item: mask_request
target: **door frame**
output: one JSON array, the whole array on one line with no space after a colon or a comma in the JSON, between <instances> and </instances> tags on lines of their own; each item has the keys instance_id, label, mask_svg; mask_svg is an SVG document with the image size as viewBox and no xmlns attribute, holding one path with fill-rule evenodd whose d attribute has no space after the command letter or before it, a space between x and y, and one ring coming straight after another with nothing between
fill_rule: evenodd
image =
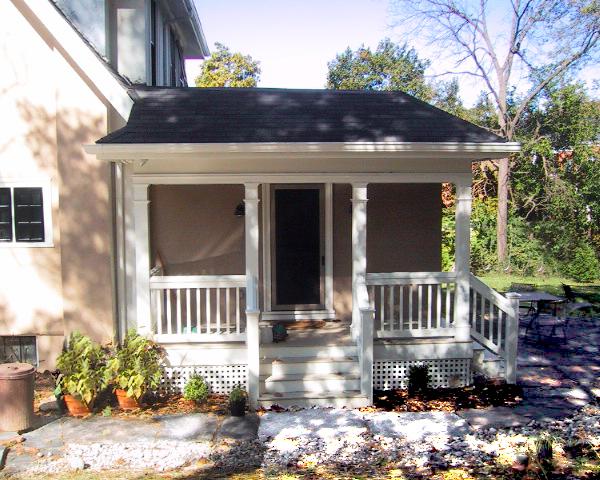
<instances>
[{"instance_id":1,"label":"door frame","mask_svg":"<svg viewBox=\"0 0 600 480\"><path fill-rule=\"evenodd\" d=\"M263 257L262 261L264 310L262 316L262 320L329 319L335 319L335 313L333 306L333 190L332 183L316 183L314 184L262 184L261 196L262 200L262 228L263 232L262 239L262 249ZM271 218L272 214L272 196L273 186L297 188L323 187L324 197L323 213L324 221L324 249L325 261L323 282L324 286L324 309L302 310L297 309L281 310L273 310L272 285L272 238Z\"/></svg>"}]
</instances>

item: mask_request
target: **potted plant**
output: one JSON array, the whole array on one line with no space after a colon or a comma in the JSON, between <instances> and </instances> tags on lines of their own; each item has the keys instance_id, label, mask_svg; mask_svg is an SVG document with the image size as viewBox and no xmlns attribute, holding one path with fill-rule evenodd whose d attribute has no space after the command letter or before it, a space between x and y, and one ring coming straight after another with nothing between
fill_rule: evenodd
<instances>
[{"instance_id":1,"label":"potted plant","mask_svg":"<svg viewBox=\"0 0 600 480\"><path fill-rule=\"evenodd\" d=\"M193 374L188 381L185 386L183 395L186 400L190 400L199 403L205 402L208 397L209 393L209 386L206 382L203 377L198 374Z\"/></svg>"},{"instance_id":2,"label":"potted plant","mask_svg":"<svg viewBox=\"0 0 600 480\"><path fill-rule=\"evenodd\" d=\"M162 373L161 367L164 356L164 350L154 342L138 334L133 330L129 330L122 344L114 349L107 363L105 374L105 382L113 386L119 405L121 409L132 409L140 407L140 400L147 391L158 388L160 384Z\"/></svg>"},{"instance_id":3,"label":"potted plant","mask_svg":"<svg viewBox=\"0 0 600 480\"><path fill-rule=\"evenodd\" d=\"M247 399L247 394L245 390L240 386L235 386L232 390L229 396L229 408L231 416L244 416L246 407Z\"/></svg>"},{"instance_id":4,"label":"potted plant","mask_svg":"<svg viewBox=\"0 0 600 480\"><path fill-rule=\"evenodd\" d=\"M55 393L57 397L62 395L69 413L75 416L81 416L91 413L91 408L99 390L105 386L103 381L106 359L106 353L101 346L94 342L88 337L74 331L69 337L67 345L56 361L60 374L57 379L57 386Z\"/></svg>"}]
</instances>

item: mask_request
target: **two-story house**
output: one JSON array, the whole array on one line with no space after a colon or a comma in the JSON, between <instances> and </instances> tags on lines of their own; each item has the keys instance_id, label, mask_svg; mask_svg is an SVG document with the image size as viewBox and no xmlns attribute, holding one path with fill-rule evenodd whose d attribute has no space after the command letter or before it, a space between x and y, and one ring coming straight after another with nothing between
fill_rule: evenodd
<instances>
[{"instance_id":1,"label":"two-story house","mask_svg":"<svg viewBox=\"0 0 600 480\"><path fill-rule=\"evenodd\" d=\"M0 360L26 360L51 369L67 334L77 329L100 341L119 340L130 327L164 345L168 353L163 388L180 391L192 371L202 374L217 392L227 393L236 383L246 385L251 403L355 406L372 403L373 389L403 386L411 364L426 361L436 386L468 384L475 368L515 381L519 301L499 295L469 273L472 161L503 158L520 147L402 92L185 88L185 58L202 58L207 52L198 17L190 0L13 0L0 2L2 119L0 143ZM441 272L441 184L447 182L456 185L456 271ZM280 345L283 324L289 326L290 336Z\"/></svg>"},{"instance_id":2,"label":"two-story house","mask_svg":"<svg viewBox=\"0 0 600 480\"><path fill-rule=\"evenodd\" d=\"M52 369L66 334L78 329L103 342L113 340L116 333L118 282L114 266L119 248L113 216L120 179L118 169L85 153L83 146L123 126L127 120L133 103L127 91L133 85L186 86L185 58L204 58L208 53L200 22L192 0L12 0L0 2L0 106L2 126L0 136L0 345L0 361L28 360L43 369Z\"/></svg>"}]
</instances>

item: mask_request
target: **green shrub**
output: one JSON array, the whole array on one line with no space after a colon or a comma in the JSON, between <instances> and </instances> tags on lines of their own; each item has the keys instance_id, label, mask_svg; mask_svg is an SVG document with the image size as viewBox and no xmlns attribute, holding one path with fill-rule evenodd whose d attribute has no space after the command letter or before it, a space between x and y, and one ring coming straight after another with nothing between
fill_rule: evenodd
<instances>
[{"instance_id":1,"label":"green shrub","mask_svg":"<svg viewBox=\"0 0 600 480\"><path fill-rule=\"evenodd\" d=\"M541 467L545 470L550 469L552 465L553 455L553 444L552 439L547 436L542 436L537 438L535 444L536 457Z\"/></svg>"},{"instance_id":2,"label":"green shrub","mask_svg":"<svg viewBox=\"0 0 600 480\"><path fill-rule=\"evenodd\" d=\"M131 329L127 334L121 346L117 346L108 362L105 375L105 381L109 384L113 384L114 388L125 390L127 396L139 400L146 391L158 388L160 384L162 373L162 363L165 353L163 348Z\"/></svg>"},{"instance_id":3,"label":"green shrub","mask_svg":"<svg viewBox=\"0 0 600 480\"><path fill-rule=\"evenodd\" d=\"M430 381L429 367L425 364L418 364L410 366L409 370L408 379L408 392L410 396L417 394L426 392L428 390Z\"/></svg>"},{"instance_id":4,"label":"green shrub","mask_svg":"<svg viewBox=\"0 0 600 480\"><path fill-rule=\"evenodd\" d=\"M72 395L88 406L91 406L99 391L105 387L104 378L106 362L106 353L100 345L78 332L73 332L69 337L67 346L57 359L57 367L60 372L57 382L57 389L55 393Z\"/></svg>"},{"instance_id":5,"label":"green shrub","mask_svg":"<svg viewBox=\"0 0 600 480\"><path fill-rule=\"evenodd\" d=\"M192 400L198 402L204 402L208 398L209 392L209 385L205 381L203 377L197 374L195 374L190 377L184 388L184 393L183 395L186 400Z\"/></svg>"},{"instance_id":6,"label":"green shrub","mask_svg":"<svg viewBox=\"0 0 600 480\"><path fill-rule=\"evenodd\" d=\"M582 242L574 251L571 259L563 267L563 273L569 277L581 282L591 282L600 277L600 263L592 246L585 242Z\"/></svg>"},{"instance_id":7,"label":"green shrub","mask_svg":"<svg viewBox=\"0 0 600 480\"><path fill-rule=\"evenodd\" d=\"M247 393L245 389L239 385L232 389L229 395L229 404L230 408L233 406L242 404L245 406L247 399Z\"/></svg>"}]
</instances>

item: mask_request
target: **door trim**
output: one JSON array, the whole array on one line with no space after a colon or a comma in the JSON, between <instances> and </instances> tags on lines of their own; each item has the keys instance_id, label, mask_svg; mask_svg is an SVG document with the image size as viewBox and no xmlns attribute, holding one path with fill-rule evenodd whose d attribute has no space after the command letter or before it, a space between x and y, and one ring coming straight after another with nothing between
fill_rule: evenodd
<instances>
[{"instance_id":1,"label":"door trim","mask_svg":"<svg viewBox=\"0 0 600 480\"><path fill-rule=\"evenodd\" d=\"M305 316L297 310L273 310L272 306L271 283L271 273L272 263L271 253L272 249L271 242L271 196L272 184L262 184L262 206L263 252L262 266L264 309L263 319L286 319L293 320L307 317L329 319L335 318L335 312L333 308L333 208L332 204L333 194L333 187L331 183L324 183L324 221L325 240L324 251L325 258L324 281L324 310L309 310Z\"/></svg>"}]
</instances>

